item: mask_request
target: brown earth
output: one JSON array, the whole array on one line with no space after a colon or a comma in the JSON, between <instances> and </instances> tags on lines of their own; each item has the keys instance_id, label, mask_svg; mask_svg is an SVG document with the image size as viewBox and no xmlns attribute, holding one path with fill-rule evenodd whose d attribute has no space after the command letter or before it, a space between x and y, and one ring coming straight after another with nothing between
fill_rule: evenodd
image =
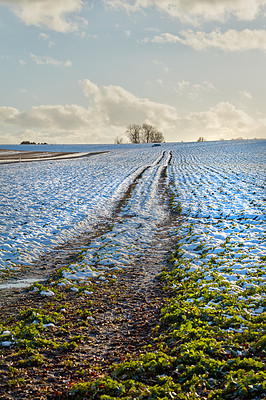
<instances>
[{"instance_id":1,"label":"brown earth","mask_svg":"<svg viewBox=\"0 0 266 400\"><path fill-rule=\"evenodd\" d=\"M100 152L92 152L84 154L80 153L70 152L51 152L45 151L41 152L35 151L20 151L12 150L0 149L0 165L3 164L13 162L11 163L17 162L21 162L40 161L44 161L48 159L64 159L68 158L87 157L103 153L106 153L106 151Z\"/></svg>"},{"instance_id":2,"label":"brown earth","mask_svg":"<svg viewBox=\"0 0 266 400\"><path fill-rule=\"evenodd\" d=\"M93 295L78 295L68 288L59 288L57 295L53 298L45 298L37 293L28 292L24 289L6 291L0 300L2 304L0 308L0 323L11 325L19 320L19 311L32 307L44 309L48 312L56 311L61 312L63 316L62 321L54 327L47 330L47 338L61 343L68 342L75 336L82 335L77 348L70 348L65 351L49 348L38 350L43 358L41 365L19 365L18 349L2 348L2 354L0 360L0 399L63 399L68 398L68 394L73 384L83 380L94 380L109 371L113 363L118 363L128 358L137 357L147 345L153 350L156 345L153 336L153 329L159 324L160 310L168 293L162 289L162 285L156 276L163 268L168 266L169 255L174 245L173 240L169 235L169 226L175 226L176 221L170 218L165 225L160 227L154 236L154 242L143 256L136 255L132 265L117 274L117 279L104 284L96 280L93 281ZM72 252L70 248L64 252L67 262L76 258L78 253ZM86 313L92 311L93 319L87 318ZM58 264L55 257L54 269ZM23 384L19 379L24 379ZM63 309L67 312L59 311Z\"/></svg>"}]
</instances>

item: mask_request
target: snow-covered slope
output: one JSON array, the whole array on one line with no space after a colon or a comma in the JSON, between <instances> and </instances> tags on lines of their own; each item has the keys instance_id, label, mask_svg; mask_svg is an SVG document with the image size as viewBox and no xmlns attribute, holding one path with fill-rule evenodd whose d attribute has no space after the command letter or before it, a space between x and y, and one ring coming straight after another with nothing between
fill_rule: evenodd
<instances>
[{"instance_id":1,"label":"snow-covered slope","mask_svg":"<svg viewBox=\"0 0 266 400\"><path fill-rule=\"evenodd\" d=\"M121 198L128 187L140 173L143 169L155 162L161 156L162 150L154 149L146 146L138 149L113 151L109 153L81 159L24 163L12 165L1 165L0 170L0 187L1 205L0 210L1 222L0 245L0 268L4 268L15 263L31 263L37 256L61 241L65 241L83 230L88 230L101 219L109 217L117 201Z\"/></svg>"},{"instance_id":2,"label":"snow-covered slope","mask_svg":"<svg viewBox=\"0 0 266 400\"><path fill-rule=\"evenodd\" d=\"M178 234L185 236L180 244L188 260L193 261L193 268L198 268L203 261L220 258L221 264L217 271L226 275L224 268L234 268L230 280L239 275L238 265L254 268L261 263L264 249L262 237L265 226L263 195L265 141L236 141L230 142L167 144L155 148L145 145L114 148L110 153L79 159L55 161L37 162L27 164L5 165L0 166L1 223L0 244L0 268L9 268L21 263L30 263L41 254L61 242L69 239L84 230L89 230L100 221L110 216L115 206L132 183L136 183L128 201L120 211L124 219L123 224L117 225L112 234L112 240L101 238L111 244L105 247L106 255L100 258L113 259L108 249L115 238L115 245L124 245L124 253L132 251L135 236L142 238L143 247L149 242L149 238L155 228L165 217L165 210L158 198L157 192L160 174L167 164L167 178L176 203L180 203L185 220ZM172 155L171 164L168 165L170 151ZM246 276L242 267L241 274ZM141 175L141 179L135 179ZM125 253L123 259L127 258Z\"/></svg>"}]
</instances>

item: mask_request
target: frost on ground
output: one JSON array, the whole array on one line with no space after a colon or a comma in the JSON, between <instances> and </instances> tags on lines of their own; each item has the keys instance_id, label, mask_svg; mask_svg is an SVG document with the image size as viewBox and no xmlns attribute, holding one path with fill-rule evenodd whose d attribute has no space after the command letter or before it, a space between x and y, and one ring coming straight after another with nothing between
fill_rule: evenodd
<instances>
[{"instance_id":1,"label":"frost on ground","mask_svg":"<svg viewBox=\"0 0 266 400\"><path fill-rule=\"evenodd\" d=\"M30 264L41 254L58 244L70 239L83 231L92 229L92 227L110 216L116 203L134 180L145 168L161 158L161 151L147 147L140 150L135 149L114 151L110 153L89 158L61 161L35 162L27 164L4 165L0 166L1 216L2 229L0 236L0 270L16 268L18 264ZM156 208L153 212L156 216Z\"/></svg>"},{"instance_id":2,"label":"frost on ground","mask_svg":"<svg viewBox=\"0 0 266 400\"><path fill-rule=\"evenodd\" d=\"M136 179L137 183L132 191L128 196L120 207L120 211L118 219L112 226L110 231L100 236L89 245L83 252L79 261L71 265L63 271L63 276L68 280L85 280L92 277L99 277L100 280L105 280L104 275L108 274L110 278L113 278L112 274L116 271L126 267L130 264L135 255L143 256L153 241L153 234L161 223L167 218L167 212L157 192L163 169L168 165L170 157L170 152L164 152L152 164L144 169Z\"/></svg>"},{"instance_id":3,"label":"frost on ground","mask_svg":"<svg viewBox=\"0 0 266 400\"><path fill-rule=\"evenodd\" d=\"M263 147L258 144L241 142L236 144L216 144L192 148L188 154L184 148L182 152L180 148L177 155L173 152L173 162L169 176L176 202L180 202L182 206L182 213L187 216L184 224L179 230L179 234L183 236L179 249L191 270L202 270L202 267L208 265L208 271L205 276L210 278L212 274L230 284L234 292L240 292L251 285L262 286L266 271L261 268L265 263L265 243L264 239L265 227L265 211L264 186L265 168Z\"/></svg>"},{"instance_id":4,"label":"frost on ground","mask_svg":"<svg viewBox=\"0 0 266 400\"><path fill-rule=\"evenodd\" d=\"M18 265L32 263L42 253L84 231L90 229L110 216L115 206L130 185L135 183L135 188L120 211L120 221L112 227L112 231L93 241L83 254L82 260L64 275L79 278L97 275L107 267L120 268L130 263L130 255L135 251L134 247L140 243L144 251L156 226L165 219L165 212L156 195L159 178L164 166L169 164L170 151L172 155L171 165L167 169L168 180L176 204L180 204L186 221L178 234L185 236L180 243L182 252L194 269L211 260L215 273L235 285L236 290L250 283L263 260L264 249L262 240L265 218L263 213L264 141L243 141L188 144L164 144L160 149L143 146L114 150L109 153L88 158L62 161L35 162L28 164L4 165L0 166L1 198L0 270L16 270Z\"/></svg>"},{"instance_id":5,"label":"frost on ground","mask_svg":"<svg viewBox=\"0 0 266 400\"><path fill-rule=\"evenodd\" d=\"M211 314L215 310L220 310L220 317L229 319L228 325L232 331L244 332L250 325L250 317L262 314L265 309L265 280L266 276L265 263L265 228L264 177L265 173L263 147L254 143L240 143L229 144L216 144L190 148L189 152L179 148L177 153L173 150L173 161L169 173L169 180L173 194L174 204L180 203L182 207L182 212L186 217L183 224L178 228L177 233L180 237L178 247L173 256L173 264L183 275L183 280L194 280L197 288L193 294L188 292L187 297L183 299L189 308L198 306ZM234 299L235 303L233 308L231 300L226 307L226 295ZM173 289L178 290L178 282L173 281Z\"/></svg>"}]
</instances>

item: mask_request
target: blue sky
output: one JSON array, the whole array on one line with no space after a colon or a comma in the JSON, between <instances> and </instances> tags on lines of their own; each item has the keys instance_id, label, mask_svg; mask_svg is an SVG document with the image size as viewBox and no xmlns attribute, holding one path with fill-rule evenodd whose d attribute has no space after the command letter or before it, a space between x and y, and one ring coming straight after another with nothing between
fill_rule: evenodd
<instances>
[{"instance_id":1,"label":"blue sky","mask_svg":"<svg viewBox=\"0 0 266 400\"><path fill-rule=\"evenodd\" d=\"M200 135L209 140L266 137L265 79L266 63L266 0L40 0L0 0L0 66L0 144L19 143L23 140L54 143L113 143L116 137L126 139L125 133L127 125L134 123L150 123L162 131L167 141L195 141Z\"/></svg>"}]
</instances>

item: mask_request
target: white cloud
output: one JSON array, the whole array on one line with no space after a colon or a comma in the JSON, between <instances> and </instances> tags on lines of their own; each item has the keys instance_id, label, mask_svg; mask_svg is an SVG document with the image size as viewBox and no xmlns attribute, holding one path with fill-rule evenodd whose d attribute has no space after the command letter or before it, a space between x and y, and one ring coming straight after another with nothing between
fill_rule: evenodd
<instances>
[{"instance_id":1,"label":"white cloud","mask_svg":"<svg viewBox=\"0 0 266 400\"><path fill-rule=\"evenodd\" d=\"M8 107L0 107L0 123L21 129L42 132L37 134L36 141L44 141L43 137L49 136L58 142L66 142L70 143L81 142L87 143L104 142L113 142L113 138L124 133L127 125L131 123L141 123L145 122L158 126L159 129L168 129L174 126L178 118L176 110L169 105L153 102L147 99L141 99L119 86L106 86L100 87L87 79L80 82L85 95L91 99L90 106L87 108L76 105L46 105L36 106L26 111L20 111L14 108Z\"/></svg>"},{"instance_id":2,"label":"white cloud","mask_svg":"<svg viewBox=\"0 0 266 400\"><path fill-rule=\"evenodd\" d=\"M72 63L69 59L65 62L59 61L61 60L56 60L52 58L46 56L40 57L31 53L30 54L31 58L39 65L52 65L56 67L61 66L69 67L73 64Z\"/></svg>"},{"instance_id":3,"label":"white cloud","mask_svg":"<svg viewBox=\"0 0 266 400\"><path fill-rule=\"evenodd\" d=\"M210 47L220 49L226 51L244 51L258 49L266 52L266 30L254 30L246 29L242 31L238 31L230 29L223 34L219 29L209 33L202 32L184 31L182 33L185 38L183 41L183 43L192 47L197 50L203 50Z\"/></svg>"},{"instance_id":4,"label":"white cloud","mask_svg":"<svg viewBox=\"0 0 266 400\"><path fill-rule=\"evenodd\" d=\"M153 60L152 62L156 65L161 66L165 72L169 72L169 68L161 62L157 60Z\"/></svg>"},{"instance_id":5,"label":"white cloud","mask_svg":"<svg viewBox=\"0 0 266 400\"><path fill-rule=\"evenodd\" d=\"M128 124L145 122L153 124L163 131L167 141L196 140L200 135L211 140L222 138L265 136L266 128L266 119L256 120L244 111L227 102L222 102L206 111L190 113L184 117L180 117L176 108L166 104L155 103L148 99L139 98L119 86L106 86L100 87L86 78L80 84L86 96L90 98L90 104L88 108L77 105L46 105L36 106L26 111L21 111L11 107L0 107L0 122L12 130L19 129L18 133L12 136L12 142L16 136L18 142L22 140L32 140L38 142L44 141L62 143L112 143L115 137L123 135ZM181 89L192 86L184 81L180 83Z\"/></svg>"},{"instance_id":6,"label":"white cloud","mask_svg":"<svg viewBox=\"0 0 266 400\"><path fill-rule=\"evenodd\" d=\"M159 126L161 130L164 126L173 124L177 119L177 114L175 108L168 105L154 102L147 99L139 98L119 86L104 86L100 88L87 79L80 82L84 92L87 97L93 97L94 105L95 109L105 118L106 123L117 126L135 122L140 123L144 122L154 124Z\"/></svg>"},{"instance_id":7,"label":"white cloud","mask_svg":"<svg viewBox=\"0 0 266 400\"><path fill-rule=\"evenodd\" d=\"M54 46L54 42L50 40L50 36L42 32L41 34L40 32L39 38L46 41L47 40L49 40L48 45L49 48L53 46Z\"/></svg>"},{"instance_id":8,"label":"white cloud","mask_svg":"<svg viewBox=\"0 0 266 400\"><path fill-rule=\"evenodd\" d=\"M246 133L248 129L252 128L254 121L247 113L240 109L238 109L233 105L227 102L221 102L214 107L209 110L216 117L216 121L214 125L209 127L217 127L222 128L230 129L233 131L242 132Z\"/></svg>"},{"instance_id":9,"label":"white cloud","mask_svg":"<svg viewBox=\"0 0 266 400\"><path fill-rule=\"evenodd\" d=\"M81 11L83 4L83 0L8 0L0 0L0 4L9 6L18 17L27 25L33 25L39 27L45 27L55 31L61 32L63 33L77 31L81 28L82 29L88 23L82 18L80 18L76 15ZM69 16L71 13L71 19Z\"/></svg>"},{"instance_id":10,"label":"white cloud","mask_svg":"<svg viewBox=\"0 0 266 400\"><path fill-rule=\"evenodd\" d=\"M33 93L32 92L32 91L25 89L21 88L17 90L19 91L18 92L24 95L25 95L29 96L33 98L37 98L37 96Z\"/></svg>"},{"instance_id":11,"label":"white cloud","mask_svg":"<svg viewBox=\"0 0 266 400\"><path fill-rule=\"evenodd\" d=\"M39 37L44 40L48 40L49 39L49 35L46 34L42 32L42 33L39 34Z\"/></svg>"},{"instance_id":12,"label":"white cloud","mask_svg":"<svg viewBox=\"0 0 266 400\"><path fill-rule=\"evenodd\" d=\"M192 100L195 100L201 97L204 92L217 91L217 90L212 83L208 81L204 81L201 83L194 83L194 84L184 80L179 82L178 81L175 89L177 93L183 96L185 96Z\"/></svg>"},{"instance_id":13,"label":"white cloud","mask_svg":"<svg viewBox=\"0 0 266 400\"><path fill-rule=\"evenodd\" d=\"M181 43L184 45L190 46L196 50L201 51L210 48L216 48L225 51L231 52L238 51L259 50L266 51L266 30L254 30L246 29L242 31L239 31L231 29L223 33L218 29L209 33L200 31L193 31L191 30L181 31L181 36L174 35L169 33L165 33L156 36L151 39L145 38L142 42L151 42L160 44L169 43Z\"/></svg>"},{"instance_id":14,"label":"white cloud","mask_svg":"<svg viewBox=\"0 0 266 400\"><path fill-rule=\"evenodd\" d=\"M39 106L35 106L27 111L21 112L13 108L5 107L3 111L1 106L0 108L0 121L7 124L16 125L24 128L60 131L78 129L87 127L93 120L92 110L76 105L43 105Z\"/></svg>"},{"instance_id":15,"label":"white cloud","mask_svg":"<svg viewBox=\"0 0 266 400\"><path fill-rule=\"evenodd\" d=\"M253 97L250 92L243 90L241 91L239 91L239 95L243 98L245 99L249 99L249 100L253 98Z\"/></svg>"},{"instance_id":16,"label":"white cloud","mask_svg":"<svg viewBox=\"0 0 266 400\"><path fill-rule=\"evenodd\" d=\"M197 24L203 21L212 20L224 21L228 19L232 16L236 16L240 20L252 20L260 14L263 16L265 9L266 0L134 0L105 0L105 4L112 7L124 9L130 12L135 12L147 8L155 6L159 11L164 12L175 18L179 18L183 22Z\"/></svg>"},{"instance_id":17,"label":"white cloud","mask_svg":"<svg viewBox=\"0 0 266 400\"><path fill-rule=\"evenodd\" d=\"M157 35L151 39L152 38L148 38L148 37L142 40L143 43L150 42L159 44L172 43L182 43L182 38L179 37L179 36L168 33L163 33L159 35Z\"/></svg>"},{"instance_id":18,"label":"white cloud","mask_svg":"<svg viewBox=\"0 0 266 400\"><path fill-rule=\"evenodd\" d=\"M215 107L211 107L209 110L202 112L196 112L188 114L187 116L179 120L178 125L179 130L182 130L187 137L196 140L200 135L210 140L216 140L221 138L228 139L240 137L249 138L266 136L266 120L254 120L251 116L241 109L237 109L234 105L228 102L220 102Z\"/></svg>"},{"instance_id":19,"label":"white cloud","mask_svg":"<svg viewBox=\"0 0 266 400\"><path fill-rule=\"evenodd\" d=\"M155 82L161 86L164 86L164 84L163 80L159 78L160 79L156 79Z\"/></svg>"},{"instance_id":20,"label":"white cloud","mask_svg":"<svg viewBox=\"0 0 266 400\"><path fill-rule=\"evenodd\" d=\"M19 115L19 111L15 108L11 107L3 106L1 107L0 108L0 122L8 123L18 115Z\"/></svg>"}]
</instances>

